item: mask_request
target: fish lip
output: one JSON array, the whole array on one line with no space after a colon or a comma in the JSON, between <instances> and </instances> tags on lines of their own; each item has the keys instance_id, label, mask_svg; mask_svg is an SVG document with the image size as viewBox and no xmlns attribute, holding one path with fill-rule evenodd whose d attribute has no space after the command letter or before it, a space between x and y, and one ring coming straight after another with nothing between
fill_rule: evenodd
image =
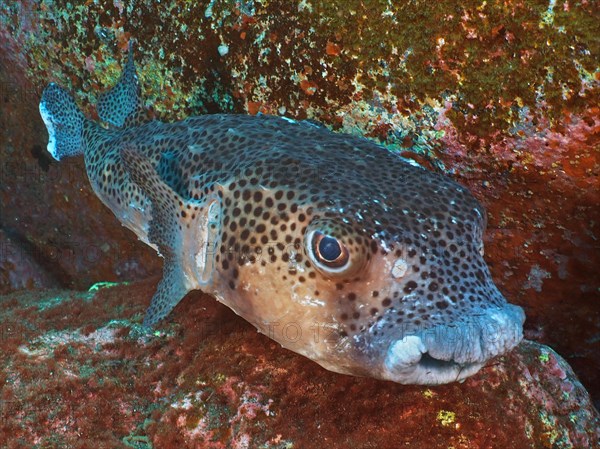
<instances>
[{"instance_id":1,"label":"fish lip","mask_svg":"<svg viewBox=\"0 0 600 449\"><path fill-rule=\"evenodd\" d=\"M444 384L456 381L460 381L474 374L484 366L485 362L459 363L451 359L445 360L433 357L427 350L419 336L408 336L393 344L388 352L385 363L384 378L403 384L435 385Z\"/></svg>"},{"instance_id":2,"label":"fish lip","mask_svg":"<svg viewBox=\"0 0 600 449\"><path fill-rule=\"evenodd\" d=\"M489 309L483 314L464 317L458 322L451 325L440 325L408 334L390 344L383 365L383 377L403 384L418 384L431 385L442 384L463 380L479 371L490 359L509 351L519 344L523 337L522 328L525 316L521 308L507 303L502 307Z\"/></svg>"}]
</instances>

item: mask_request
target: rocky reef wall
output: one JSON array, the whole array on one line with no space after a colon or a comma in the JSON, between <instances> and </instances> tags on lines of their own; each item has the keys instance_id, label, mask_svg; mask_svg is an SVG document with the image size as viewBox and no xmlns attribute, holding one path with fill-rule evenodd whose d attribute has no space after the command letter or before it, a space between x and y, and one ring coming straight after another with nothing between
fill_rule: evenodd
<instances>
[{"instance_id":1,"label":"rocky reef wall","mask_svg":"<svg viewBox=\"0 0 600 449\"><path fill-rule=\"evenodd\" d=\"M138 40L138 66L148 104L161 119L174 120L194 114L219 112L264 113L319 120L336 130L368 136L434 170L443 172L470 188L487 209L486 258L498 287L512 302L525 308L527 337L552 346L567 359L597 401L600 397L600 230L600 53L599 4L593 1L395 2L384 0L302 1L211 1L27 0L0 3L0 288L3 294L25 287L86 289L95 282L141 279L159 273L161 261L120 225L90 190L81 160L55 163L44 150L48 138L36 108L40 92L51 80L68 87L91 117L98 94L116 81L129 39Z\"/></svg>"}]
</instances>

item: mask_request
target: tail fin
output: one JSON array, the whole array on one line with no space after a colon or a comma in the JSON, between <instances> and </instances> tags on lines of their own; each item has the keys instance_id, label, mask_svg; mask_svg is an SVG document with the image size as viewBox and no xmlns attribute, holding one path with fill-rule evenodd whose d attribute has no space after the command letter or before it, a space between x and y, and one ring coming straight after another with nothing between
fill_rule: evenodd
<instances>
[{"instance_id":1,"label":"tail fin","mask_svg":"<svg viewBox=\"0 0 600 449\"><path fill-rule=\"evenodd\" d=\"M56 160L60 160L65 157L73 156L83 154L84 145L83 136L83 126L86 119L82 112L79 110L74 100L66 90L54 83L50 83L44 91L39 106L40 113L48 131L49 136L48 151Z\"/></svg>"}]
</instances>

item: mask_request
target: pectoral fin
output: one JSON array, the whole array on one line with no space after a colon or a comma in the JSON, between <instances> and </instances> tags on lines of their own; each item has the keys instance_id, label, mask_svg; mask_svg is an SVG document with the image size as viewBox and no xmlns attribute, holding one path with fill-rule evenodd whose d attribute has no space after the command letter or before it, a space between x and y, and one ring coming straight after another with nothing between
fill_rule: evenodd
<instances>
[{"instance_id":1,"label":"pectoral fin","mask_svg":"<svg viewBox=\"0 0 600 449\"><path fill-rule=\"evenodd\" d=\"M163 277L152 300L144 321L144 326L151 326L169 314L188 291L203 287L210 282L214 268L215 249L218 242L221 214L221 204L219 192L215 190L199 200L186 200L165 183L147 158L134 149L126 148L121 151L121 160L131 179L150 200L152 207L152 218L148 226L148 241L157 246L159 252L164 258Z\"/></svg>"},{"instance_id":2,"label":"pectoral fin","mask_svg":"<svg viewBox=\"0 0 600 449\"><path fill-rule=\"evenodd\" d=\"M163 277L158 285L155 293L152 298L151 303L146 312L143 322L143 326L148 327L152 327L170 313L189 291L185 284L185 279L183 279L183 270L180 263L171 257L165 257L163 269Z\"/></svg>"}]
</instances>

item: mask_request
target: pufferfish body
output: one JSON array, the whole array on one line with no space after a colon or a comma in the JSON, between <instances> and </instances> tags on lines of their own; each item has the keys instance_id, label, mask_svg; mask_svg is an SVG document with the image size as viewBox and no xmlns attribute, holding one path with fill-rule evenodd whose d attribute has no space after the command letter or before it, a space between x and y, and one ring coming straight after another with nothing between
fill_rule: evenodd
<instances>
[{"instance_id":1,"label":"pufferfish body","mask_svg":"<svg viewBox=\"0 0 600 449\"><path fill-rule=\"evenodd\" d=\"M51 83L43 93L39 108L49 133L48 151L57 159L83 154L90 183L101 201L112 210L119 220L164 257L164 273L143 322L150 327L168 315L189 290L200 289L218 299L278 343L336 372L385 379L406 384L438 384L461 380L477 372L489 359L513 349L522 339L523 310L507 302L494 284L482 256L485 211L468 190L448 178L413 165L371 140L333 132L313 123L266 115L251 116L230 114L202 115L171 124L146 118L131 48L128 60L118 85L100 97L96 110L105 127L85 117L65 89Z\"/></svg>"}]
</instances>

